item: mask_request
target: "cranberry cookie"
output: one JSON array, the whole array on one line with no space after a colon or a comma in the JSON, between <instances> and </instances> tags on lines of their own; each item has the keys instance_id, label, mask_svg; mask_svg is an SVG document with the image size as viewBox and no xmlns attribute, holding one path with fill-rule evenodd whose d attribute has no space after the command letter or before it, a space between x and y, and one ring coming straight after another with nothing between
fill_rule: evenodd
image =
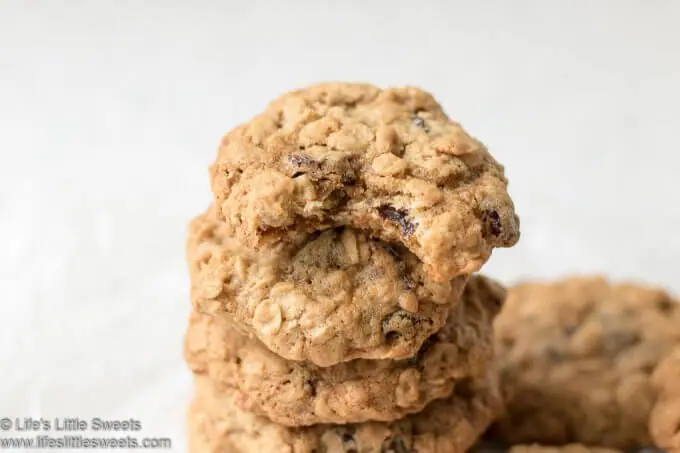
<instances>
[{"instance_id":1,"label":"cranberry cookie","mask_svg":"<svg viewBox=\"0 0 680 453\"><path fill-rule=\"evenodd\" d=\"M187 251L192 283L192 297L195 310L233 321L243 332L258 337L270 350L289 360L306 360L320 366L329 366L356 358L377 359L406 359L415 355L426 339L443 327L449 312L458 302L467 277L460 277L444 282L433 281L424 271L422 262L403 246L372 239L367 234L348 228L336 228L310 234L298 234L294 241L274 244L255 250L245 246L230 236L224 223L216 218L214 209L191 222Z\"/></svg>"},{"instance_id":2,"label":"cranberry cookie","mask_svg":"<svg viewBox=\"0 0 680 453\"><path fill-rule=\"evenodd\" d=\"M576 443L622 449L652 445L648 430L648 419L657 394L652 385L651 374L657 364L680 340L680 306L665 291L631 284L611 284L601 278L580 277L552 283L523 284L511 289L504 309L495 321L497 349L501 373L501 383L508 411L491 433L508 444L535 443L554 445Z\"/></svg>"},{"instance_id":3,"label":"cranberry cookie","mask_svg":"<svg viewBox=\"0 0 680 453\"><path fill-rule=\"evenodd\" d=\"M519 240L519 221L508 193L504 170L481 143L465 132L459 124L450 120L430 94L413 87L382 89L366 84L326 83L287 93L275 100L259 115L228 133L223 139L211 171L211 184L221 216L232 233L254 248L271 241L289 240L301 231L314 232L340 226L356 228L384 241L403 244L425 263L425 271L440 282L478 271L489 257L494 247L510 247Z\"/></svg>"},{"instance_id":4,"label":"cranberry cookie","mask_svg":"<svg viewBox=\"0 0 680 453\"><path fill-rule=\"evenodd\" d=\"M207 315L196 313L192 314L185 342L185 358L195 374L205 374L222 388L237 389L239 405L242 409L265 416L275 422L290 426L301 426L322 423L354 423L368 421L391 421L421 410L432 400L449 396L459 381L483 375L493 359L491 323L506 295L501 286L481 276L473 276L467 285L460 304L451 314L443 329L428 339L415 357L400 361L359 359L324 368L305 362L288 361L271 352L258 340L244 336Z\"/></svg>"}]
</instances>

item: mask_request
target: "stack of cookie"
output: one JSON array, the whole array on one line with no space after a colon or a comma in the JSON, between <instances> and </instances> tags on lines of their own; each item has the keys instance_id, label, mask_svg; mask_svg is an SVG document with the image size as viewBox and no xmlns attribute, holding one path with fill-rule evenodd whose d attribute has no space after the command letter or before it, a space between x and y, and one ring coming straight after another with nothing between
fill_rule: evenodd
<instances>
[{"instance_id":1,"label":"stack of cookie","mask_svg":"<svg viewBox=\"0 0 680 453\"><path fill-rule=\"evenodd\" d=\"M281 96L256 118L226 134L210 174L215 204L191 223L188 244L193 306L184 354L195 376L196 393L188 414L191 452L266 453L465 452L499 413L501 402L493 355L492 322L505 298L505 289L483 276L470 276L486 262L494 248L513 246L519 238L519 222L510 199L502 166L456 123L449 120L432 96L415 88L381 89L361 84L322 84Z\"/></svg>"}]
</instances>

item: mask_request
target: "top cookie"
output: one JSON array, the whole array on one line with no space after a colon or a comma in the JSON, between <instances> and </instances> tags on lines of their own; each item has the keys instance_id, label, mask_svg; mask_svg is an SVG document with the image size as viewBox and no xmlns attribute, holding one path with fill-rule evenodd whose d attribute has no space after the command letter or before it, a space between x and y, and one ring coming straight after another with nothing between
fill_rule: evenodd
<instances>
[{"instance_id":1,"label":"top cookie","mask_svg":"<svg viewBox=\"0 0 680 453\"><path fill-rule=\"evenodd\" d=\"M492 432L499 439L512 444L537 442L550 445L561 445L571 442L621 449L649 446L648 419L657 396L652 384L651 373L657 364L680 340L680 306L665 291L631 284L611 284L601 278L571 278L559 282L523 284L510 289L504 308L494 323L501 374L501 383L506 402L507 412Z\"/></svg>"},{"instance_id":2,"label":"top cookie","mask_svg":"<svg viewBox=\"0 0 680 453\"><path fill-rule=\"evenodd\" d=\"M316 231L338 226L352 226L385 241L402 243L423 261L429 274L440 282L477 271L488 259L494 247L510 247L519 240L519 221L508 193L504 170L481 144L448 118L431 95L413 87L382 89L366 84L329 83L316 85L285 94L274 101L258 116L228 133L222 141L216 161L211 167L211 183L221 215L233 233L250 246L257 247L263 242L285 239L295 231Z\"/></svg>"},{"instance_id":3,"label":"top cookie","mask_svg":"<svg viewBox=\"0 0 680 453\"><path fill-rule=\"evenodd\" d=\"M655 370L652 378L652 382L659 395L658 399L650 417L650 432L656 446L663 449L669 453L680 453L680 344L669 354Z\"/></svg>"}]
</instances>

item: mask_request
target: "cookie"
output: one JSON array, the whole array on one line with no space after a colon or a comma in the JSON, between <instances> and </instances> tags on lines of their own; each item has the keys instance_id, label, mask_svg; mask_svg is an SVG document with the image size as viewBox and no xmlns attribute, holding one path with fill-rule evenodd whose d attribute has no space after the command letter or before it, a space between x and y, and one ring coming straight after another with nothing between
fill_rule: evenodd
<instances>
[{"instance_id":1,"label":"cookie","mask_svg":"<svg viewBox=\"0 0 680 453\"><path fill-rule=\"evenodd\" d=\"M544 446L535 444L533 445L517 445L510 448L508 453L624 453L619 450L597 447L591 447L581 444L572 444L561 446Z\"/></svg>"},{"instance_id":2,"label":"cookie","mask_svg":"<svg viewBox=\"0 0 680 453\"><path fill-rule=\"evenodd\" d=\"M651 381L651 374L658 362L676 344L680 343L680 306L665 291L631 284L612 284L599 277L577 277L551 283L522 284L510 289L504 309L495 321L496 344L501 375L501 384L507 407L506 413L492 430L492 435L509 444L534 443L553 445L576 443L622 449L652 445L648 430L649 415L657 396Z\"/></svg>"},{"instance_id":3,"label":"cookie","mask_svg":"<svg viewBox=\"0 0 680 453\"><path fill-rule=\"evenodd\" d=\"M656 446L663 449L668 453L680 453L680 346L677 346L660 364L656 369L652 377L652 382L659 395L658 399L650 418L650 432Z\"/></svg>"},{"instance_id":4,"label":"cookie","mask_svg":"<svg viewBox=\"0 0 680 453\"><path fill-rule=\"evenodd\" d=\"M255 251L234 239L211 209L191 222L187 250L192 283L192 297L195 309L233 322L245 333L256 336L272 351L289 360L306 360L320 366L329 366L356 358L377 359L406 359L417 353L424 341L444 325L449 311L457 304L467 277L460 277L444 282L436 282L426 275L421 261L403 246L372 239L364 233L348 228L335 228L312 234L298 234L295 241L275 244Z\"/></svg>"},{"instance_id":5,"label":"cookie","mask_svg":"<svg viewBox=\"0 0 680 453\"><path fill-rule=\"evenodd\" d=\"M235 393L228 390L218 390L208 378L200 377L196 378L196 394L188 415L190 452L195 453L349 453L464 453L476 440L500 410L501 403L494 372L489 372L483 379L465 381L456 387L451 397L431 403L423 412L389 423L379 422L339 425L318 425L300 428L289 428L274 423L267 419L239 409Z\"/></svg>"},{"instance_id":6,"label":"cookie","mask_svg":"<svg viewBox=\"0 0 680 453\"><path fill-rule=\"evenodd\" d=\"M194 373L207 375L222 388L236 389L239 396L239 408L268 417L275 422L290 426L300 426L324 423L355 423L367 421L391 421L421 410L432 400L449 396L458 382L471 377L478 377L484 374L493 358L492 332L491 323L505 297L505 290L499 285L481 276L473 276L467 285L460 304L451 314L443 329L429 338L414 358L397 361L358 359L323 368L304 362L288 361L271 352L259 340L242 335L208 315L193 312L185 341L185 357Z\"/></svg>"},{"instance_id":7,"label":"cookie","mask_svg":"<svg viewBox=\"0 0 680 453\"><path fill-rule=\"evenodd\" d=\"M510 247L519 240L519 221L508 193L504 168L492 157L484 146L447 117L432 95L413 87L382 89L366 84L326 83L287 93L275 100L259 115L228 133L223 139L215 162L211 167L211 186L221 215L232 233L251 246L258 247L267 242L285 240L301 231L312 232L340 226L350 226L384 241L403 244L424 262L426 272L442 282L478 271L496 247Z\"/></svg>"}]
</instances>

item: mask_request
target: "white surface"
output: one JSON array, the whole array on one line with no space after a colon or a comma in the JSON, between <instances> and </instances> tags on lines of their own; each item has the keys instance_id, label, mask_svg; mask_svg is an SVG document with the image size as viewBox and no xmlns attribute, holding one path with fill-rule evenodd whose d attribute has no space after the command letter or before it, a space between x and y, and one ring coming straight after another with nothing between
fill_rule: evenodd
<instances>
[{"instance_id":1,"label":"white surface","mask_svg":"<svg viewBox=\"0 0 680 453\"><path fill-rule=\"evenodd\" d=\"M370 81L383 86L415 83L435 93L451 116L484 141L506 167L522 225L522 242L514 249L496 252L486 271L503 280L593 271L653 282L679 291L680 223L678 124L680 112L680 1L397 1L287 2L77 1L0 1L0 320L0 415L136 417L144 422L144 435L173 436L176 451L184 450L184 408L190 393L190 380L181 360L181 341L189 307L187 274L183 258L185 223L209 202L207 169L222 133L253 115L280 92L322 80Z\"/></svg>"}]
</instances>

